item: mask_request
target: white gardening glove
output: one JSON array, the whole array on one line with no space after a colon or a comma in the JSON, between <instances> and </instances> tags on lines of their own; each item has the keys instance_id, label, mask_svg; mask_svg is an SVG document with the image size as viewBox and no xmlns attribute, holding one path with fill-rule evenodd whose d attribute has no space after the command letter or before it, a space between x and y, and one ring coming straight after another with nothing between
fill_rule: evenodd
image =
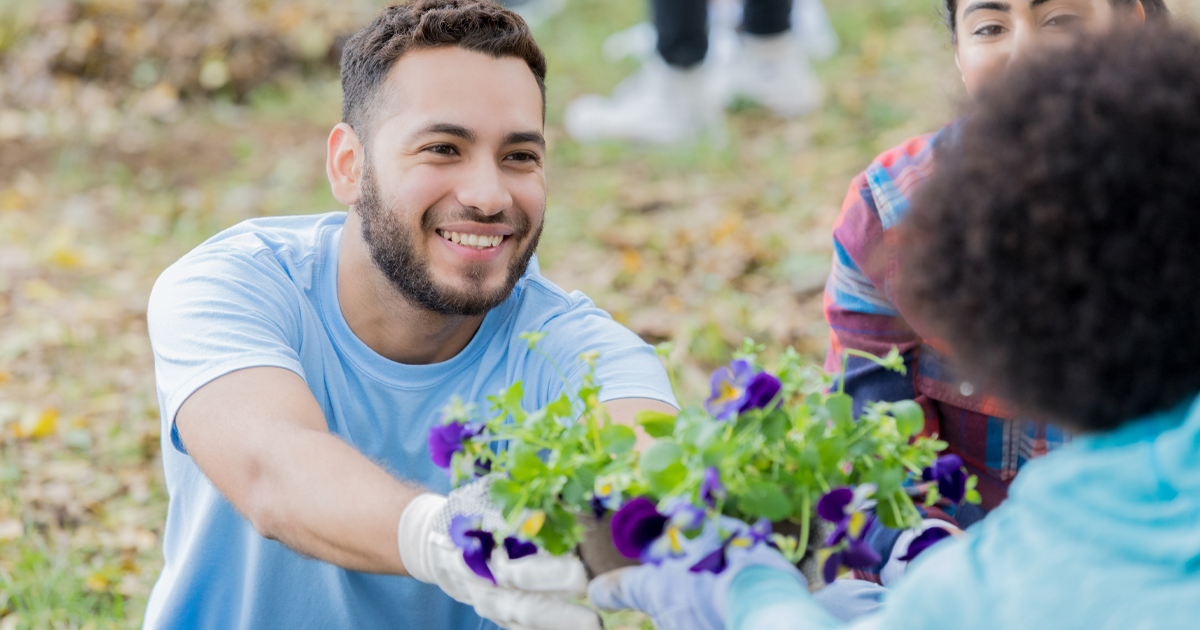
<instances>
[{"instance_id":1,"label":"white gardening glove","mask_svg":"<svg viewBox=\"0 0 1200 630\"><path fill-rule=\"evenodd\" d=\"M436 494L420 494L404 509L398 528L398 540L402 562L410 575L420 581L437 585L452 598L473 607L479 615L508 630L601 630L599 615L588 608L570 602L586 594L587 578L583 565L574 557L555 557L543 552L516 560L510 560L499 540L488 564L497 584L475 575L463 559L463 551L453 543L448 533L448 524L462 506L453 497L464 488L451 493L451 500ZM498 532L505 522L493 506L469 502L488 528Z\"/></svg>"}]
</instances>

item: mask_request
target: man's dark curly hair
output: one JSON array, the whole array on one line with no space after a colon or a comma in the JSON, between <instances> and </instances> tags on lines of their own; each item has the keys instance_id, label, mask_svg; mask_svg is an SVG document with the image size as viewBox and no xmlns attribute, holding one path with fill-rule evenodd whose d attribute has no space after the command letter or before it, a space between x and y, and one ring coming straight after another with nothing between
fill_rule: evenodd
<instances>
[{"instance_id":1,"label":"man's dark curly hair","mask_svg":"<svg viewBox=\"0 0 1200 630\"><path fill-rule=\"evenodd\" d=\"M950 345L970 374L983 377L1027 413L1087 430L1113 428L1126 421L1175 404L1200 391L1200 137L1200 37L1179 27L1130 28L1081 41L1075 49L1048 51L1021 64L983 94L953 135L936 149L937 170L917 196L904 238L900 295L917 320Z\"/></svg>"},{"instance_id":2,"label":"man's dark curly hair","mask_svg":"<svg viewBox=\"0 0 1200 630\"><path fill-rule=\"evenodd\" d=\"M406 53L423 49L453 46L498 58L513 57L524 60L532 71L542 94L544 110L547 63L528 26L520 16L490 0L414 0L390 7L346 43L341 58L341 81L344 93L343 121L351 126L363 143L367 141L374 102L388 73L399 58Z\"/></svg>"},{"instance_id":3,"label":"man's dark curly hair","mask_svg":"<svg viewBox=\"0 0 1200 630\"><path fill-rule=\"evenodd\" d=\"M1164 0L1141 0L1148 22L1165 21L1171 16ZM952 41L957 41L957 9L960 4L967 4L958 0L942 0L943 16L950 31ZM1117 7L1131 7L1136 0L1110 0L1111 4Z\"/></svg>"}]
</instances>

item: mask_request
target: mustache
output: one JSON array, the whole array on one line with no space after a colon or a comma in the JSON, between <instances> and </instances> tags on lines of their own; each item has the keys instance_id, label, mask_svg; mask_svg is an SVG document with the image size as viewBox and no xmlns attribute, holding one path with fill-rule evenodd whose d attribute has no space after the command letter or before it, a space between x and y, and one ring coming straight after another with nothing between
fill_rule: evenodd
<instances>
[{"instance_id":1,"label":"mustache","mask_svg":"<svg viewBox=\"0 0 1200 630\"><path fill-rule=\"evenodd\" d=\"M531 222L525 213L504 211L496 214L488 215L473 207L460 206L459 208L445 211L430 209L425 212L422 217L422 229L427 232L433 231L440 224L456 222L473 222L486 225L503 225L513 230L513 236L524 237L532 228Z\"/></svg>"}]
</instances>

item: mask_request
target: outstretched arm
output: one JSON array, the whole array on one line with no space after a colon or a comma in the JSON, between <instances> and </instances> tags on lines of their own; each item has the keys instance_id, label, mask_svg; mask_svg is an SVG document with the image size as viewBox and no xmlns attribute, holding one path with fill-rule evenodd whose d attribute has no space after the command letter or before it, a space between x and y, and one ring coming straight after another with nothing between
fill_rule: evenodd
<instances>
[{"instance_id":1,"label":"outstretched arm","mask_svg":"<svg viewBox=\"0 0 1200 630\"><path fill-rule=\"evenodd\" d=\"M421 491L398 480L328 430L323 413L304 381L294 372L280 368L262 367L237 370L213 381L196 391L181 407L175 419L181 440L201 470L262 536L279 541L298 552L354 571L407 575L398 550L396 528L404 509Z\"/></svg>"}]
</instances>

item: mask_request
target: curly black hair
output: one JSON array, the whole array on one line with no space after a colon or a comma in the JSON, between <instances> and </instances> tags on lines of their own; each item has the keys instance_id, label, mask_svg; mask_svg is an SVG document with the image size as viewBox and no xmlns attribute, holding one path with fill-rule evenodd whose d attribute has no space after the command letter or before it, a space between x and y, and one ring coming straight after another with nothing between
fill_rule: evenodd
<instances>
[{"instance_id":1,"label":"curly black hair","mask_svg":"<svg viewBox=\"0 0 1200 630\"><path fill-rule=\"evenodd\" d=\"M1141 0L1148 22L1169 20L1170 12L1164 0ZM943 17L950 31L952 41L957 41L957 10L960 0L942 0L943 12ZM1126 7L1131 5L1137 0L1109 0L1115 6Z\"/></svg>"},{"instance_id":2,"label":"curly black hair","mask_svg":"<svg viewBox=\"0 0 1200 630\"><path fill-rule=\"evenodd\" d=\"M917 195L902 243L900 297L917 321L952 347L971 376L982 377L1026 413L1086 430L1106 429L1177 403L1200 390L1200 132L1200 39L1192 31L1165 26L1127 29L1082 41L1070 50L1047 51L1023 63L982 94L950 139L936 147L937 170Z\"/></svg>"}]
</instances>

